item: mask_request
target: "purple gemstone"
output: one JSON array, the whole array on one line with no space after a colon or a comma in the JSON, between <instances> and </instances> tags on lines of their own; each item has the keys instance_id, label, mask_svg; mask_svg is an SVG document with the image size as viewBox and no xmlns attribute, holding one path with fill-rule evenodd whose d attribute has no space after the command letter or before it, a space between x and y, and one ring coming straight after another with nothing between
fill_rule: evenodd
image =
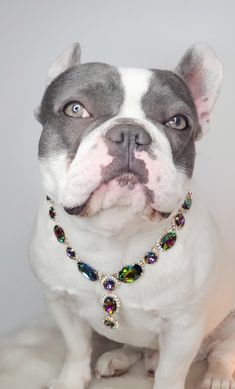
<instances>
[{"instance_id":1,"label":"purple gemstone","mask_svg":"<svg viewBox=\"0 0 235 389\"><path fill-rule=\"evenodd\" d=\"M109 290L107 291L112 291L114 290L116 286L115 281L111 279L108 279L104 281L103 285L104 289Z\"/></svg>"},{"instance_id":2,"label":"purple gemstone","mask_svg":"<svg viewBox=\"0 0 235 389\"><path fill-rule=\"evenodd\" d=\"M67 256L70 258L75 258L76 254L74 250L70 247L67 247L66 252Z\"/></svg>"},{"instance_id":3,"label":"purple gemstone","mask_svg":"<svg viewBox=\"0 0 235 389\"><path fill-rule=\"evenodd\" d=\"M177 214L175 217L175 224L179 227L183 227L185 223L185 218L183 214Z\"/></svg>"},{"instance_id":4,"label":"purple gemstone","mask_svg":"<svg viewBox=\"0 0 235 389\"><path fill-rule=\"evenodd\" d=\"M109 296L107 297L106 297L103 303L104 310L110 315L113 315L117 309L117 304L114 298Z\"/></svg>"},{"instance_id":5,"label":"purple gemstone","mask_svg":"<svg viewBox=\"0 0 235 389\"><path fill-rule=\"evenodd\" d=\"M150 252L147 253L144 258L146 263L148 264L152 264L156 263L158 258L157 254L154 254L156 253L150 251Z\"/></svg>"}]
</instances>

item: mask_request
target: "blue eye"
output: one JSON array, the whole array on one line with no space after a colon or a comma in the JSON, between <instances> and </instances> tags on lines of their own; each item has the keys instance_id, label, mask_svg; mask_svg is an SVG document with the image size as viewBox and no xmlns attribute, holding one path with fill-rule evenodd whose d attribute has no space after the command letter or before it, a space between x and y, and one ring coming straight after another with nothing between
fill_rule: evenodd
<instances>
[{"instance_id":1,"label":"blue eye","mask_svg":"<svg viewBox=\"0 0 235 389\"><path fill-rule=\"evenodd\" d=\"M78 102L68 102L63 109L63 112L68 116L76 118L85 118L90 117L90 115L84 106L83 106Z\"/></svg>"},{"instance_id":2,"label":"blue eye","mask_svg":"<svg viewBox=\"0 0 235 389\"><path fill-rule=\"evenodd\" d=\"M72 111L75 113L77 113L81 110L81 106L78 104L74 104L72 107Z\"/></svg>"},{"instance_id":3,"label":"blue eye","mask_svg":"<svg viewBox=\"0 0 235 389\"><path fill-rule=\"evenodd\" d=\"M188 123L185 117L181 115L176 115L173 117L167 122L164 124L168 127L175 129L183 130L184 129L188 126Z\"/></svg>"}]
</instances>

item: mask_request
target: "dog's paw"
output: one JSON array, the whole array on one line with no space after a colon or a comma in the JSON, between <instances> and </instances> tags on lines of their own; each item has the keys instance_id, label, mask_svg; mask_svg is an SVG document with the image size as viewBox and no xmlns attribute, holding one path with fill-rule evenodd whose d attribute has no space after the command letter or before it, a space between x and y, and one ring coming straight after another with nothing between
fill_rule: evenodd
<instances>
[{"instance_id":1,"label":"dog's paw","mask_svg":"<svg viewBox=\"0 0 235 389\"><path fill-rule=\"evenodd\" d=\"M208 375L206 375L202 384L201 389L235 389L235 382L232 378L230 379L226 379L215 377L211 377Z\"/></svg>"},{"instance_id":2,"label":"dog's paw","mask_svg":"<svg viewBox=\"0 0 235 389\"><path fill-rule=\"evenodd\" d=\"M107 352L101 355L97 361L95 368L95 375L98 380L102 377L108 377L119 376L127 372L130 366L129 358L128 357L123 349L119 349L108 352Z\"/></svg>"},{"instance_id":3,"label":"dog's paw","mask_svg":"<svg viewBox=\"0 0 235 389\"><path fill-rule=\"evenodd\" d=\"M144 361L145 369L146 371L148 376L154 376L156 370L158 365L159 358L159 354L158 350L151 350L149 349L145 351L144 356Z\"/></svg>"}]
</instances>

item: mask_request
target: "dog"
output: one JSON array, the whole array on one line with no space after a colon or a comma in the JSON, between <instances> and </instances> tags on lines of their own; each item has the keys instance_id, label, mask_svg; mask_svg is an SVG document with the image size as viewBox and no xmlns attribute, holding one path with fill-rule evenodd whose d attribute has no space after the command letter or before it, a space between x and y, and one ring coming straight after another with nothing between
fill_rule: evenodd
<instances>
[{"instance_id":1,"label":"dog","mask_svg":"<svg viewBox=\"0 0 235 389\"><path fill-rule=\"evenodd\" d=\"M62 331L67 347L67 353L61 373L48 387L52 389L82 389L89 385L91 374L90 362L92 350L91 339L93 331L122 344L122 348L103 354L96 363L95 372L97 377L123 374L143 356L149 374L154 374L153 389L183 389L189 368L193 361L208 357L208 369L201 387L207 389L235 389L233 377L235 352L234 279L235 271L233 261L221 239L218 229L193 179L196 142L204 136L208 130L213 108L221 87L223 76L223 66L213 51L206 43L197 43L187 50L174 71L117 67L102 63L80 63L81 52L79 43L74 43L50 66L48 77L48 84L36 116L43 127L39 143L39 160L43 186L47 197L40 208L30 244L30 263L43 288L48 309Z\"/></svg>"}]
</instances>

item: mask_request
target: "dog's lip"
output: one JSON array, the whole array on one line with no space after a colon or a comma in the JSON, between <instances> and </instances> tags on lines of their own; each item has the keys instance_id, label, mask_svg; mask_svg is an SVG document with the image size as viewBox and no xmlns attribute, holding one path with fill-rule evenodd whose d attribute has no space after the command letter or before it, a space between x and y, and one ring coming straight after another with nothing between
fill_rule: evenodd
<instances>
[{"instance_id":1,"label":"dog's lip","mask_svg":"<svg viewBox=\"0 0 235 389\"><path fill-rule=\"evenodd\" d=\"M119 174L113 175L111 176L107 179L102 180L102 181L98 187L90 194L88 198L83 204L72 207L67 207L62 205L64 209L68 214L73 215L81 215L84 209L85 209L93 195L100 187L100 186L104 184L106 185L111 181L115 179L119 179L123 177L129 177L129 179L135 178L139 183L141 182L140 177L136 174L134 172L128 171L124 171Z\"/></svg>"},{"instance_id":2,"label":"dog's lip","mask_svg":"<svg viewBox=\"0 0 235 389\"><path fill-rule=\"evenodd\" d=\"M73 208L65 207L64 206L64 210L70 215L77 216L81 215L83 211L87 205L89 200L83 204L79 206L71 207ZM158 212L161 217L165 219L169 218L172 212L165 212L157 210L154 211Z\"/></svg>"},{"instance_id":3,"label":"dog's lip","mask_svg":"<svg viewBox=\"0 0 235 389\"><path fill-rule=\"evenodd\" d=\"M129 177L129 179L133 178L137 180L140 184L141 182L140 176L130 171L125 171L120 174L118 174L114 176L109 177L109 179L105 180L100 184L98 188L97 188L90 194L88 198L83 204L72 207L63 206L64 210L70 215L77 216L82 216L83 211L85 210L94 193L97 191L102 184L107 184L114 179L119 179L123 177ZM161 211L156 209L152 209L159 214L161 218L166 219L172 214L172 211Z\"/></svg>"},{"instance_id":4,"label":"dog's lip","mask_svg":"<svg viewBox=\"0 0 235 389\"><path fill-rule=\"evenodd\" d=\"M160 212L159 213L162 217L163 218L168 219L166 218L170 218L168 217L173 213L171 212L166 212L158 211L156 212Z\"/></svg>"},{"instance_id":5,"label":"dog's lip","mask_svg":"<svg viewBox=\"0 0 235 389\"><path fill-rule=\"evenodd\" d=\"M75 216L81 215L81 214L85 208L88 202L87 200L85 203L79 206L76 206L71 208L67 207L63 207L67 214L68 213L70 215L77 215Z\"/></svg>"}]
</instances>

